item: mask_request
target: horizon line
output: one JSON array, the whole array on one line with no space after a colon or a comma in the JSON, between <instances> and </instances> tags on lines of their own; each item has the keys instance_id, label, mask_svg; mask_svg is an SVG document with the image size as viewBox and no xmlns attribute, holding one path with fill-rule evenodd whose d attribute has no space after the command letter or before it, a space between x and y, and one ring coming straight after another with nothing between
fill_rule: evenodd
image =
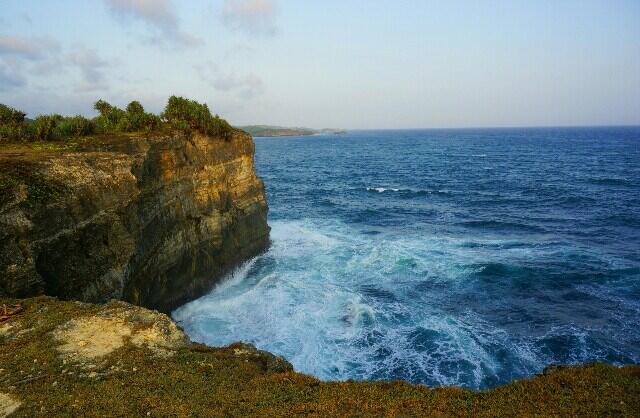
<instances>
[{"instance_id":1,"label":"horizon line","mask_svg":"<svg viewBox=\"0 0 640 418\"><path fill-rule=\"evenodd\" d=\"M392 128L354 128L332 127L323 127L319 128L307 126L301 126L274 124L233 124L231 125L238 128L252 126L260 126L289 129L310 129L315 130L330 129L350 131L374 131L427 130L470 130L493 129L559 129L599 128L640 128L640 122L631 124L605 124L583 125L574 125L570 124L564 125L512 125L482 126L456 127L414 127Z\"/></svg>"},{"instance_id":2,"label":"horizon line","mask_svg":"<svg viewBox=\"0 0 640 418\"><path fill-rule=\"evenodd\" d=\"M388 130L469 130L492 129L538 129L579 128L640 128L640 123L634 124L605 124L583 125L516 125L480 126L458 127L427 127L395 128L317 128L319 129L342 129L350 131L371 131L375 130L379 131Z\"/></svg>"}]
</instances>

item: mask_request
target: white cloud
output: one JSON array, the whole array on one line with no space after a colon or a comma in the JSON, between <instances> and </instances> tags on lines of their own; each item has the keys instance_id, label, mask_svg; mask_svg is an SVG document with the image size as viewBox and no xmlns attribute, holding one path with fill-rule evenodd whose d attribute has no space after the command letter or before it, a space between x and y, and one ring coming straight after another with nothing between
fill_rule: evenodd
<instances>
[{"instance_id":1,"label":"white cloud","mask_svg":"<svg viewBox=\"0 0 640 418\"><path fill-rule=\"evenodd\" d=\"M75 47L71 52L65 53L58 44L49 40L33 38L24 38L13 36L0 36L0 89L5 90L24 86L33 79L54 76L75 69L79 70L83 80L75 90L82 91L104 90L108 88L105 70L111 66L109 62L98 55L95 50L82 47Z\"/></svg>"},{"instance_id":2,"label":"white cloud","mask_svg":"<svg viewBox=\"0 0 640 418\"><path fill-rule=\"evenodd\" d=\"M274 0L225 0L222 15L223 22L233 29L240 30L253 35L265 35L272 36L277 32L276 21L277 8Z\"/></svg>"},{"instance_id":3,"label":"white cloud","mask_svg":"<svg viewBox=\"0 0 640 418\"><path fill-rule=\"evenodd\" d=\"M143 22L157 32L150 39L155 43L161 43L164 41L184 46L193 46L201 44L202 41L183 31L180 27L180 23L176 13L170 0L104 0L110 11L114 14L122 19L136 19Z\"/></svg>"}]
</instances>

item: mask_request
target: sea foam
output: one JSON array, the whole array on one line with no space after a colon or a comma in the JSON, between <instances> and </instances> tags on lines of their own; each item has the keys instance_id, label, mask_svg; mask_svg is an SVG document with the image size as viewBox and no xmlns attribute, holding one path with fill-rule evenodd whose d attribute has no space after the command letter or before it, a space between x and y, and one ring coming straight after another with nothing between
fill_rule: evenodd
<instances>
[{"instance_id":1,"label":"sea foam","mask_svg":"<svg viewBox=\"0 0 640 418\"><path fill-rule=\"evenodd\" d=\"M192 339L216 346L241 340L286 357L297 370L325 379L400 379L432 386L447 385L486 388L538 373L548 365L600 361L616 364L640 362L640 222L638 129L517 130L439 131L360 132L334 137L292 139L284 142L256 140L256 165L268 189L272 246L267 252L245 264L209 294L176 310L173 314Z\"/></svg>"}]
</instances>

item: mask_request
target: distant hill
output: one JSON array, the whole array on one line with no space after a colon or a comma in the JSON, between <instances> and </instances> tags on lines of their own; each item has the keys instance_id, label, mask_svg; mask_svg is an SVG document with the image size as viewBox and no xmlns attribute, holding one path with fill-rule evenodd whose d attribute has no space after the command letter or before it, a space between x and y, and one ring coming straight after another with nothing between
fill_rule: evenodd
<instances>
[{"instance_id":1,"label":"distant hill","mask_svg":"<svg viewBox=\"0 0 640 418\"><path fill-rule=\"evenodd\" d=\"M240 126L239 128L247 132L255 137L275 137L298 136L306 136L318 134L342 134L347 132L345 130L333 129L322 129L320 130L308 128L271 126L269 125L251 125L247 126Z\"/></svg>"}]
</instances>

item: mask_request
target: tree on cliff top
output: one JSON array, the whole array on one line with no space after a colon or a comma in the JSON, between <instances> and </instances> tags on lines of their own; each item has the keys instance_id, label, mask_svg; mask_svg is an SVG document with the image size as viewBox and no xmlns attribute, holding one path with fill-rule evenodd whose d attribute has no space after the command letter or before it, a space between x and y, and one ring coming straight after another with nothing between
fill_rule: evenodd
<instances>
[{"instance_id":1,"label":"tree on cliff top","mask_svg":"<svg viewBox=\"0 0 640 418\"><path fill-rule=\"evenodd\" d=\"M197 131L205 135L220 136L229 140L232 130L231 126L223 119L218 116L213 116L210 111L207 105L199 103L193 100L189 100L181 97L171 96L161 116L172 128L184 131Z\"/></svg>"},{"instance_id":2,"label":"tree on cliff top","mask_svg":"<svg viewBox=\"0 0 640 418\"><path fill-rule=\"evenodd\" d=\"M0 103L0 142L7 141L15 141L19 140L25 136L27 128L25 121L26 113Z\"/></svg>"},{"instance_id":3,"label":"tree on cliff top","mask_svg":"<svg viewBox=\"0 0 640 418\"><path fill-rule=\"evenodd\" d=\"M98 100L94 105L94 109L100 114L91 120L81 116L66 117L57 114L45 115L40 115L33 120L25 119L25 113L0 103L0 142L11 141L41 141L62 140L73 137L80 137L98 133L149 132L165 127L189 133L197 131L205 135L221 137L225 139L231 138L232 128L225 120L216 115L212 115L207 105L180 97L172 96L169 100L161 117L145 111L144 107L137 101L131 101L124 110L102 100Z\"/></svg>"},{"instance_id":4,"label":"tree on cliff top","mask_svg":"<svg viewBox=\"0 0 640 418\"><path fill-rule=\"evenodd\" d=\"M144 131L152 131L158 128L160 124L160 120L158 116L145 112L143 106L137 101L133 101L127 105L126 110L123 110L103 100L98 100L93 107L101 114L94 119L96 126L96 132L101 133L135 132Z\"/></svg>"}]
</instances>

